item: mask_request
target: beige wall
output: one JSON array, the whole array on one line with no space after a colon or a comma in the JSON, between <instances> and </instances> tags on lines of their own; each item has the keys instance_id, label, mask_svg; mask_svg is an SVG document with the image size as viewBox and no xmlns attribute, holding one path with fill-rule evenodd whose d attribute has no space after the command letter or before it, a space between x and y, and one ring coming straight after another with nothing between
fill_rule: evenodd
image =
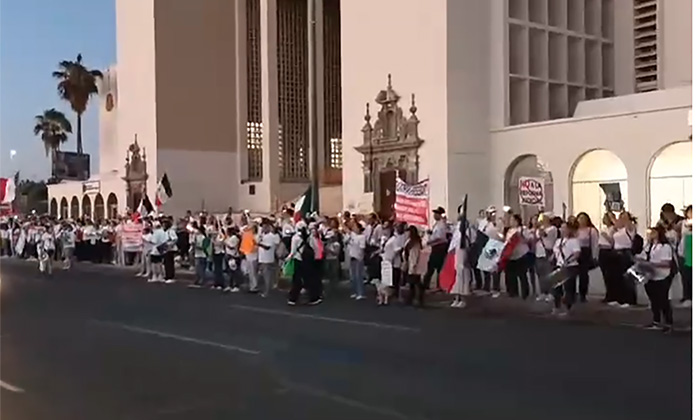
<instances>
[{"instance_id":1,"label":"beige wall","mask_svg":"<svg viewBox=\"0 0 700 420\"><path fill-rule=\"evenodd\" d=\"M146 149L149 171L157 167L156 147L157 143L156 118L156 90L154 16L154 0L116 0L117 58L119 70L119 122L117 150L125 152L134 140L134 136L138 135L139 144ZM154 194L157 176L151 175L148 184L148 193Z\"/></svg>"},{"instance_id":2,"label":"beige wall","mask_svg":"<svg viewBox=\"0 0 700 420\"><path fill-rule=\"evenodd\" d=\"M692 84L692 0L660 0L659 27L660 34L659 39L660 87L665 89Z\"/></svg>"},{"instance_id":3,"label":"beige wall","mask_svg":"<svg viewBox=\"0 0 700 420\"><path fill-rule=\"evenodd\" d=\"M155 0L155 11L156 84L158 147L164 149L235 152L236 148L236 125L235 52L234 48L236 35L235 14L235 2L227 0Z\"/></svg>"},{"instance_id":4,"label":"beige wall","mask_svg":"<svg viewBox=\"0 0 700 420\"><path fill-rule=\"evenodd\" d=\"M103 73L103 78L99 85L99 151L100 155L99 164L100 164L99 173L107 173L115 170L123 174L126 153L125 149L119 150L118 124L119 104L116 66L112 66ZM112 95L114 106L110 112L106 108L106 101L107 95Z\"/></svg>"},{"instance_id":5,"label":"beige wall","mask_svg":"<svg viewBox=\"0 0 700 420\"><path fill-rule=\"evenodd\" d=\"M373 101L378 92L386 87L388 73L392 73L394 89L404 97L400 103L407 115L412 92L416 94L417 116L421 121L419 132L425 143L420 154L420 177L431 177L431 199L434 205L444 205L447 193L447 111L447 4L447 0L354 0L341 2L342 23L341 28L343 105L343 195L344 207L352 209L362 207L371 197L363 193L362 168L362 155L353 148L362 143L361 130L364 123L365 103L370 102L372 116L376 115L379 106Z\"/></svg>"},{"instance_id":6,"label":"beige wall","mask_svg":"<svg viewBox=\"0 0 700 420\"><path fill-rule=\"evenodd\" d=\"M492 137L493 152L491 156L490 192L493 202L502 205L504 201L503 180L509 165L521 155L536 154L552 173L554 182L554 207L558 212L564 202L572 212L587 210L572 208L573 201L570 195L570 177L576 161L587 152L598 149L610 150L620 158L626 167L628 183L628 209L638 216L641 226L648 226L650 214L657 209L649 209L648 172L654 157L667 145L688 139L690 132L686 119L691 105L691 88L681 88L673 90L654 92L626 97L599 100L604 115L553 121L494 131Z\"/></svg>"}]
</instances>

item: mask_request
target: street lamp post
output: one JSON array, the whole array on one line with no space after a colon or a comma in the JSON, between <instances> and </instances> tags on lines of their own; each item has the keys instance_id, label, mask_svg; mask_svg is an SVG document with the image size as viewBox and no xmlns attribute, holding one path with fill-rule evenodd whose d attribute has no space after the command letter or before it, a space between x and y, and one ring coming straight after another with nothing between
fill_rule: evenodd
<instances>
[{"instance_id":1,"label":"street lamp post","mask_svg":"<svg viewBox=\"0 0 700 420\"><path fill-rule=\"evenodd\" d=\"M317 0L307 0L308 20L308 76L308 90L309 136L310 161L311 197L312 212L320 213L319 184L318 139L318 109L317 86L317 47L316 18Z\"/></svg>"}]
</instances>

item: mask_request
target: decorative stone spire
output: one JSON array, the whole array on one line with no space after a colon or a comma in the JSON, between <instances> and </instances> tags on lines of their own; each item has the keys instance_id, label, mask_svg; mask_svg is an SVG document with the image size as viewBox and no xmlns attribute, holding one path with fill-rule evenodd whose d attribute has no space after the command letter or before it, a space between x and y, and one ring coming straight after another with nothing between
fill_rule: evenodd
<instances>
[{"instance_id":1,"label":"decorative stone spire","mask_svg":"<svg viewBox=\"0 0 700 420\"><path fill-rule=\"evenodd\" d=\"M417 106L416 108L415 101L415 95L413 92L411 95L411 106L409 109L409 110L411 114L411 118L416 118Z\"/></svg>"},{"instance_id":2,"label":"decorative stone spire","mask_svg":"<svg viewBox=\"0 0 700 420\"><path fill-rule=\"evenodd\" d=\"M366 102L366 112L364 117L365 123L362 129L363 135L363 139L364 143L370 143L372 135L372 130L370 110L370 104Z\"/></svg>"},{"instance_id":3,"label":"decorative stone spire","mask_svg":"<svg viewBox=\"0 0 700 420\"><path fill-rule=\"evenodd\" d=\"M416 115L417 109L415 102L415 94L411 94L411 105L409 109L410 113L411 114L406 122L406 126L405 131L407 140L412 141L416 141L419 139L418 134L418 127L419 121Z\"/></svg>"}]
</instances>

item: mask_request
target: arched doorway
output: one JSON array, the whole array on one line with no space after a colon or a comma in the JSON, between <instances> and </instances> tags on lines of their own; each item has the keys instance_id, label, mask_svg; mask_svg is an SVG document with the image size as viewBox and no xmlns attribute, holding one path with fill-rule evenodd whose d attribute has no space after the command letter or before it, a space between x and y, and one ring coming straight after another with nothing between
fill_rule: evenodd
<instances>
[{"instance_id":1,"label":"arched doorway","mask_svg":"<svg viewBox=\"0 0 700 420\"><path fill-rule=\"evenodd\" d=\"M95 197L94 202L94 216L95 220L101 220L105 218L105 208L104 201L102 196L99 192Z\"/></svg>"},{"instance_id":2,"label":"arched doorway","mask_svg":"<svg viewBox=\"0 0 700 420\"><path fill-rule=\"evenodd\" d=\"M536 216L541 210L548 211L553 211L553 178L551 172L547 170L546 165L535 155L523 155L518 157L511 163L506 171L505 177L504 194L504 203L522 216L525 223L527 223L531 217ZM543 188L540 194L543 194L544 206L540 203L535 203L524 195L525 200L521 200L521 180L524 184L531 179L537 180L537 184L543 184ZM530 196L534 198L537 194Z\"/></svg>"},{"instance_id":3,"label":"arched doorway","mask_svg":"<svg viewBox=\"0 0 700 420\"><path fill-rule=\"evenodd\" d=\"M71 200L70 207L70 217L73 219L78 219L80 216L80 204L78 198L74 196Z\"/></svg>"},{"instance_id":4,"label":"arched doorway","mask_svg":"<svg viewBox=\"0 0 700 420\"><path fill-rule=\"evenodd\" d=\"M89 196L85 195L84 194L82 201L82 215L87 218L92 218L92 204Z\"/></svg>"},{"instance_id":5,"label":"arched doorway","mask_svg":"<svg viewBox=\"0 0 700 420\"><path fill-rule=\"evenodd\" d=\"M115 219L118 215L118 201L116 196L114 193L110 193L107 200L107 212L108 218L113 219Z\"/></svg>"},{"instance_id":6,"label":"arched doorway","mask_svg":"<svg viewBox=\"0 0 700 420\"><path fill-rule=\"evenodd\" d=\"M58 203L56 199L57 198L52 198L50 202L49 213L51 217L57 217L58 215Z\"/></svg>"},{"instance_id":7,"label":"arched doorway","mask_svg":"<svg viewBox=\"0 0 700 420\"><path fill-rule=\"evenodd\" d=\"M650 222L655 224L662 205L669 202L676 208L676 212L680 214L683 209L692 203L692 141L685 141L668 145L661 149L652 160L649 173L649 198Z\"/></svg>"},{"instance_id":8,"label":"arched doorway","mask_svg":"<svg viewBox=\"0 0 700 420\"><path fill-rule=\"evenodd\" d=\"M600 149L584 153L573 165L571 179L572 213L587 212L595 226L600 226L602 218L605 213L605 207L606 195L600 184L619 184L622 201L628 203L628 188L626 167L619 157L611 151Z\"/></svg>"},{"instance_id":9,"label":"arched doorway","mask_svg":"<svg viewBox=\"0 0 700 420\"><path fill-rule=\"evenodd\" d=\"M68 202L67 200L64 196L61 200L60 207L60 218L65 219L69 217Z\"/></svg>"}]
</instances>

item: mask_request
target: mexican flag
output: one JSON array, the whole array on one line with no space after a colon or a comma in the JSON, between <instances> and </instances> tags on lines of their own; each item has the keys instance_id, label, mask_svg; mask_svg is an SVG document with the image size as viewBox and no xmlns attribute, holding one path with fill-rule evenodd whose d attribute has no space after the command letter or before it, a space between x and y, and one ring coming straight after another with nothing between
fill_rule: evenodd
<instances>
[{"instance_id":1,"label":"mexican flag","mask_svg":"<svg viewBox=\"0 0 700 420\"><path fill-rule=\"evenodd\" d=\"M301 220L309 214L311 210L311 185L308 188L294 204L294 214L293 218L295 223L299 222Z\"/></svg>"},{"instance_id":2,"label":"mexican flag","mask_svg":"<svg viewBox=\"0 0 700 420\"><path fill-rule=\"evenodd\" d=\"M160 207L164 204L171 198L173 194L172 190L167 174L164 174L159 183L156 190L156 206Z\"/></svg>"},{"instance_id":3,"label":"mexican flag","mask_svg":"<svg viewBox=\"0 0 700 420\"><path fill-rule=\"evenodd\" d=\"M0 204L8 204L12 203L15 199L15 181L11 178L0 178Z\"/></svg>"}]
</instances>

